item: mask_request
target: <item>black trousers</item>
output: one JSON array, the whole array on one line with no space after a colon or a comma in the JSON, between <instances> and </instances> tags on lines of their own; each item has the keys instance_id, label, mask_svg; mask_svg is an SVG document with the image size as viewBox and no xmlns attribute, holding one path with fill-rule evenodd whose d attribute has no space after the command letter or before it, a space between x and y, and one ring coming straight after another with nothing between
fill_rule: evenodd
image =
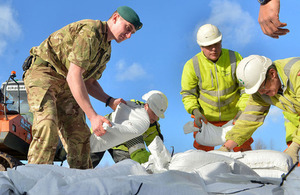
<instances>
[{"instance_id":1,"label":"black trousers","mask_svg":"<svg viewBox=\"0 0 300 195\"><path fill-rule=\"evenodd\" d=\"M108 149L107 151L109 152L115 163L119 162L126 159L130 159L130 155L128 151L125 151L117 149ZM91 161L92 159L92 164L94 168L99 164L105 153L105 151L101 152L90 153Z\"/></svg>"}]
</instances>

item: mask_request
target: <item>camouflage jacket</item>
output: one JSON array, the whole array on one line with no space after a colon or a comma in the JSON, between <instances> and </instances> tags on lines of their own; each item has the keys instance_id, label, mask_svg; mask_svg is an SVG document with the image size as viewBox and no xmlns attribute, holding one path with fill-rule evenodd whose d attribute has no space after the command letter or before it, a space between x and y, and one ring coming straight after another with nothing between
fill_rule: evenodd
<instances>
[{"instance_id":1,"label":"camouflage jacket","mask_svg":"<svg viewBox=\"0 0 300 195\"><path fill-rule=\"evenodd\" d=\"M57 72L65 77L67 76L68 71L71 62L85 70L83 77L84 81L90 78L93 78L97 80L101 78L102 74L106 67L106 63L110 60L111 52L111 42L107 40L107 23L97 20L86 19L72 23L53 33L44 41L39 46L31 48L30 55L37 56L50 63L55 68Z\"/></svg>"}]
</instances>

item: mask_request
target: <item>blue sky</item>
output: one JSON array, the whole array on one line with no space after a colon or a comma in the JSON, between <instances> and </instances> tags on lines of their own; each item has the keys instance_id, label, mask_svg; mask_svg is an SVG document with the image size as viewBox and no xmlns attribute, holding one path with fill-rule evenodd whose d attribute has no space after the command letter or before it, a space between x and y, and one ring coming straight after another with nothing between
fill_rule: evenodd
<instances>
[{"instance_id":1,"label":"blue sky","mask_svg":"<svg viewBox=\"0 0 300 195\"><path fill-rule=\"evenodd\" d=\"M196 33L199 27L206 23L211 23L219 27L223 35L222 47L237 51L244 57L253 54L265 55L273 60L299 56L300 29L299 25L300 11L299 13L300 1L295 0L281 1L280 21L287 23L290 30L289 34L279 39L272 39L263 34L257 21L259 6L257 0L190 0L186 1L176 0L168 1L154 0L150 1L130 0L96 1L89 0L83 1L76 0L70 1L44 1L32 0L28 1L6 0L0 0L0 82L5 82L11 71L16 70L18 78L21 78L24 59L29 55L30 48L38 45L53 32L72 22L83 19L97 19L106 21L119 6L126 5L135 9L144 25L142 29L135 34L130 39L120 43L112 42L112 56L102 77L99 81L105 92L114 97L120 97L126 100L131 99L141 99L142 95L154 88L165 93L169 100L169 105L165 119L160 120L162 132L165 138L165 145L169 150L173 145L176 152L182 152L193 148L193 140L192 135L184 135L182 126L187 122L192 120L184 108L179 94L181 87L181 75L184 64L201 50L196 42ZM272 108L263 126L258 129L253 136L254 140L262 140L268 148L281 151L285 150L285 134L282 115L280 109ZM92 103L96 111L101 115L105 115L111 111L100 102L92 99ZM106 156L101 164L112 164L110 158Z\"/></svg>"}]
</instances>

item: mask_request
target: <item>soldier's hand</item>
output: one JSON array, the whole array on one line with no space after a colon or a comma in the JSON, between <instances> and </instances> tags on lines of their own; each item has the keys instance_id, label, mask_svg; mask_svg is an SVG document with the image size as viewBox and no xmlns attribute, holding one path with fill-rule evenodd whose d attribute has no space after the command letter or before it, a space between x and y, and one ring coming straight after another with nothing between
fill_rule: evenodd
<instances>
[{"instance_id":1,"label":"soldier's hand","mask_svg":"<svg viewBox=\"0 0 300 195\"><path fill-rule=\"evenodd\" d=\"M202 115L199 109L194 109L193 112L194 118L194 122L197 126L197 127L201 128L202 126L202 122L207 123L207 119L203 116L205 115Z\"/></svg>"},{"instance_id":2,"label":"soldier's hand","mask_svg":"<svg viewBox=\"0 0 300 195\"><path fill-rule=\"evenodd\" d=\"M94 118L90 119L91 123L91 126L93 131L95 135L99 136L103 136L106 132L106 131L103 127L103 123L106 123L110 125L108 126L112 126L109 120L102 116L98 115L97 114Z\"/></svg>"},{"instance_id":3,"label":"soldier's hand","mask_svg":"<svg viewBox=\"0 0 300 195\"><path fill-rule=\"evenodd\" d=\"M258 21L264 34L265 34L273 38L280 38L278 37L286 34L290 31L288 29L284 28L287 24L286 23L282 23L279 19L280 4L280 0L273 0L271 1L270 1L264 5L261 5L260 8L259 14Z\"/></svg>"},{"instance_id":4,"label":"soldier's hand","mask_svg":"<svg viewBox=\"0 0 300 195\"><path fill-rule=\"evenodd\" d=\"M116 110L118 104L119 105L121 103L127 104L126 103L126 101L121 98L114 99L114 98L110 101L109 106L114 110Z\"/></svg>"}]
</instances>

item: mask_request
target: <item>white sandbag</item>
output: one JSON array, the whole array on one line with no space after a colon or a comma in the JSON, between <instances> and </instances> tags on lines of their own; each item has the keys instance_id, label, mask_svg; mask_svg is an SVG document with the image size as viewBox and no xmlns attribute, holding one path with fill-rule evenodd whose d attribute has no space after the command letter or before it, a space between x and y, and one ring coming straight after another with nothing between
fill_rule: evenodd
<instances>
[{"instance_id":1,"label":"white sandbag","mask_svg":"<svg viewBox=\"0 0 300 195\"><path fill-rule=\"evenodd\" d=\"M253 168L253 169L259 176L264 177L277 178L281 178L282 175L286 173L285 171L273 169L265 169Z\"/></svg>"},{"instance_id":2,"label":"white sandbag","mask_svg":"<svg viewBox=\"0 0 300 195\"><path fill-rule=\"evenodd\" d=\"M221 156L224 158L220 158L215 154L211 153L210 155L215 155L216 162L210 163L213 158L206 159L206 156L195 163L204 164L200 161L205 161L206 164L200 168L191 173L181 171L171 170L162 173L154 174L147 174L144 168L138 163L130 159L125 160L106 168L100 168L85 170L72 169L53 165L31 165L19 166L15 169L9 169L5 172L0 172L0 194L7 195L17 194L40 195L61 195L70 194L74 195L91 194L99 194L103 195L114 194L138 194L147 195L186 194L190 195L207 194L244 194L242 195L264 194L283 195L281 194L298 195L300 190L300 168L296 167L286 179L281 187L279 187L281 179L265 178L254 175L229 173L233 171L231 164L226 160L226 156ZM215 181L215 182L206 184L206 181ZM182 162L190 159L181 158ZM181 155L180 156L191 157L195 156ZM192 151L188 153L194 154Z\"/></svg>"},{"instance_id":3,"label":"white sandbag","mask_svg":"<svg viewBox=\"0 0 300 195\"><path fill-rule=\"evenodd\" d=\"M198 132L195 137L195 139L199 144L207 146L216 146L224 144L226 141L225 136L228 131L231 130L234 125L232 124L233 120L231 120L224 125L220 127L218 127L208 122L207 124L203 123L202 122L202 127L200 132L199 129L200 128L194 127L194 123L190 121L183 126L185 134L190 133L195 131L199 131Z\"/></svg>"},{"instance_id":4,"label":"white sandbag","mask_svg":"<svg viewBox=\"0 0 300 195\"><path fill-rule=\"evenodd\" d=\"M272 185L267 185L254 183L248 182L250 183L230 183L223 181L225 182L218 182L211 184L207 186L207 190L208 194L225 194L244 195L274 195L273 190L278 186ZM282 194L277 194L280 195L284 195Z\"/></svg>"},{"instance_id":5,"label":"white sandbag","mask_svg":"<svg viewBox=\"0 0 300 195\"><path fill-rule=\"evenodd\" d=\"M187 134L194 132L199 131L199 128L194 126L194 122L192 121L190 121L186 123L183 127L184 133Z\"/></svg>"},{"instance_id":6,"label":"white sandbag","mask_svg":"<svg viewBox=\"0 0 300 195\"><path fill-rule=\"evenodd\" d=\"M93 133L90 138L91 152L101 152L118 145L143 134L150 126L150 122L149 117L147 112L143 106L139 106L132 102L128 101L127 105L122 103L118 105L116 110L112 114L112 122L111 120L112 127L105 123L104 122L103 127L107 132L102 136L97 136Z\"/></svg>"},{"instance_id":7,"label":"white sandbag","mask_svg":"<svg viewBox=\"0 0 300 195\"><path fill-rule=\"evenodd\" d=\"M103 169L99 168L87 170L82 170L72 169L50 165L28 165L19 167L16 169L8 169L9 176L5 177L2 183L5 188L1 188L0 191L6 195L7 189L12 189L15 191L8 191L7 195L17 194L40 195L61 195L70 194L74 195L91 194L111 195L128 194L137 194L150 195L155 194L159 195L164 194L187 194L191 195L206 194L204 182L200 176L194 173L192 174L179 171L169 171L158 174L147 174L142 166L133 160L127 159L107 168ZM13 187L6 187L4 184L13 185ZM0 172L0 177L1 179L4 173Z\"/></svg>"},{"instance_id":8,"label":"white sandbag","mask_svg":"<svg viewBox=\"0 0 300 195\"><path fill-rule=\"evenodd\" d=\"M168 170L168 167L171 160L171 155L163 143L163 142L159 136L156 136L149 146L148 147L149 150L151 154L149 157L148 162L147 162L141 165L147 169L148 172L155 173L160 173Z\"/></svg>"},{"instance_id":9,"label":"white sandbag","mask_svg":"<svg viewBox=\"0 0 300 195\"><path fill-rule=\"evenodd\" d=\"M275 194L274 191L280 184L282 180L279 178L266 178L258 176L247 175L227 173L220 173L220 175L216 176L216 182L211 184L207 185L207 191L212 194L247 194L252 195L256 194L259 195L264 194L281 195L285 193L283 193Z\"/></svg>"},{"instance_id":10,"label":"white sandbag","mask_svg":"<svg viewBox=\"0 0 300 195\"><path fill-rule=\"evenodd\" d=\"M280 178L282 174L286 173L292 166L292 160L290 156L285 153L277 151L269 150L255 150L251 151L248 151L244 152L244 157L239 159L238 160L246 164L262 177L265 177Z\"/></svg>"},{"instance_id":11,"label":"white sandbag","mask_svg":"<svg viewBox=\"0 0 300 195\"><path fill-rule=\"evenodd\" d=\"M206 185L216 182L216 178L221 174L219 173L231 173L231 170L230 165L224 162L217 162L209 164L208 164L198 169L195 169L195 173L196 171L204 180Z\"/></svg>"},{"instance_id":12,"label":"white sandbag","mask_svg":"<svg viewBox=\"0 0 300 195\"><path fill-rule=\"evenodd\" d=\"M285 193L283 194L294 195L298 195L300 191L300 167L295 167L295 169L287 176L286 180L283 185L282 188L283 188Z\"/></svg>"},{"instance_id":13,"label":"white sandbag","mask_svg":"<svg viewBox=\"0 0 300 195\"><path fill-rule=\"evenodd\" d=\"M132 176L128 178L132 181L143 183L139 192L134 194L147 195L186 195L205 195L207 194L205 185L202 178L198 174L194 173L187 173L179 171L171 170L173 171L167 171L162 173L152 174L141 176L136 176L138 177ZM121 193L124 194L126 193Z\"/></svg>"},{"instance_id":14,"label":"white sandbag","mask_svg":"<svg viewBox=\"0 0 300 195\"><path fill-rule=\"evenodd\" d=\"M282 174L287 172L292 166L292 160L290 156L282 152L271 150L251 150L253 151L237 152L228 152L210 151L210 153L216 153L236 159L245 164L251 168L262 177L280 177Z\"/></svg>"},{"instance_id":15,"label":"white sandbag","mask_svg":"<svg viewBox=\"0 0 300 195\"><path fill-rule=\"evenodd\" d=\"M258 176L253 170L243 163L237 160L219 154L211 153L200 150L189 150L183 153L178 153L173 156L169 165L169 170L178 170L186 172L193 172L209 164L217 162L223 162L227 163L230 167L232 173L237 174L241 174Z\"/></svg>"},{"instance_id":16,"label":"white sandbag","mask_svg":"<svg viewBox=\"0 0 300 195\"><path fill-rule=\"evenodd\" d=\"M6 172L2 171L1 172L3 175L0 175L0 194L3 195L8 195L19 194L18 190L17 189L7 176L4 175L5 173Z\"/></svg>"},{"instance_id":17,"label":"white sandbag","mask_svg":"<svg viewBox=\"0 0 300 195\"><path fill-rule=\"evenodd\" d=\"M290 156L283 152L276 151L272 150L251 150L253 151L237 152L226 152L214 151L210 151L210 153L216 153L230 157L238 160L249 166L251 168L256 169L254 168L261 169L272 169L281 170L287 172L290 168L292 165L292 160Z\"/></svg>"},{"instance_id":18,"label":"white sandbag","mask_svg":"<svg viewBox=\"0 0 300 195\"><path fill-rule=\"evenodd\" d=\"M246 164L251 168L255 168L262 169L262 168L267 169L272 169L281 170L286 172L291 168L292 164L292 160L290 156L283 152L276 151L272 150L251 150L253 151L248 151L242 152L245 154L243 158L237 159Z\"/></svg>"},{"instance_id":19,"label":"white sandbag","mask_svg":"<svg viewBox=\"0 0 300 195\"><path fill-rule=\"evenodd\" d=\"M41 194L45 195L50 194L62 195L67 194L85 194L89 192L88 194L113 194L121 194L124 192L136 192L139 186L139 182L133 185L129 180L125 179L118 181L119 177L127 178L131 175L141 176L142 175L147 175L146 170L138 163L132 160L128 159L107 168L101 168L83 170L73 169L51 165L34 165L28 164L24 166L18 166L17 169L9 169L7 172L7 179L12 183L19 193L15 194L32 194L36 195ZM116 181L120 187L116 189Z\"/></svg>"}]
</instances>

